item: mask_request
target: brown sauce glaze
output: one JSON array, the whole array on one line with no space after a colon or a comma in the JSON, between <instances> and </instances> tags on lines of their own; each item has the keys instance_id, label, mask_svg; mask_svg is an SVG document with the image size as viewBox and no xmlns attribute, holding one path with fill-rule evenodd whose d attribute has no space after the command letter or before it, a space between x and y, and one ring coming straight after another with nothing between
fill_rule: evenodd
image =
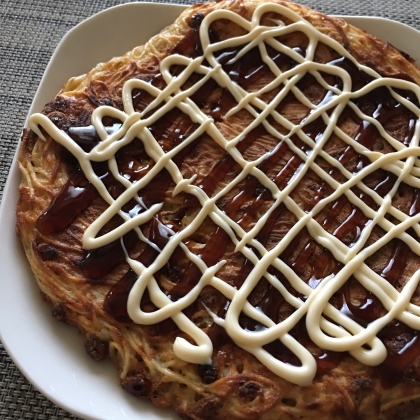
<instances>
[{"instance_id":1,"label":"brown sauce glaze","mask_svg":"<svg viewBox=\"0 0 420 420\"><path fill-rule=\"evenodd\" d=\"M77 164L77 169L72 174L60 192L54 198L47 209L39 218L37 222L37 227L41 234L46 235L62 231L69 226L74 219L86 208L90 205L93 199L98 195L93 186L86 179L83 173ZM69 127L68 132L69 136L84 150L88 152L99 143L100 139L94 127L91 125L86 127ZM102 163L94 163L93 167L97 175L101 176L104 183L109 183L109 178L106 165ZM108 134L112 134L120 128L120 122L105 128Z\"/></svg>"},{"instance_id":2,"label":"brown sauce glaze","mask_svg":"<svg viewBox=\"0 0 420 420\"><path fill-rule=\"evenodd\" d=\"M195 58L202 55L203 53L202 47L200 42L199 33L199 28L192 28L189 32L175 47L172 52L174 54L178 54L193 58Z\"/></svg>"},{"instance_id":3,"label":"brown sauce glaze","mask_svg":"<svg viewBox=\"0 0 420 420\"><path fill-rule=\"evenodd\" d=\"M128 251L134 247L138 239L137 234L133 231L131 231L118 240L114 241L109 244L99 248L95 249L87 254L83 260L79 264L79 266L89 281L95 282L99 282L117 266L125 260L124 248Z\"/></svg>"},{"instance_id":4,"label":"brown sauce glaze","mask_svg":"<svg viewBox=\"0 0 420 420\"><path fill-rule=\"evenodd\" d=\"M206 331L206 332L210 339L211 339L213 346L216 351L220 351L220 349L226 345L230 345L234 344L232 340L229 336L224 328L215 323Z\"/></svg>"},{"instance_id":5,"label":"brown sauce glaze","mask_svg":"<svg viewBox=\"0 0 420 420\"><path fill-rule=\"evenodd\" d=\"M290 333L293 337L307 348L315 359L317 366L317 376L322 375L326 373L337 366L343 358L343 353L341 353L330 351L324 351L313 344L306 330L305 321L303 318ZM274 357L281 361L290 365L301 366L301 364L297 357L279 340L270 343L263 348Z\"/></svg>"},{"instance_id":6,"label":"brown sauce glaze","mask_svg":"<svg viewBox=\"0 0 420 420\"><path fill-rule=\"evenodd\" d=\"M256 47L247 52L239 59L233 62L231 62L238 54L244 46L240 46L236 48L232 48L220 51L216 57L218 61L222 66L224 70L229 76L231 80L235 81L239 85L245 89L251 86L263 77L265 77L271 73L267 64L262 61L259 49ZM277 66L283 68L283 70L286 65L289 69L297 63L286 54L278 52L269 46L267 49L268 54ZM301 52L298 48L297 52Z\"/></svg>"},{"instance_id":7,"label":"brown sauce glaze","mask_svg":"<svg viewBox=\"0 0 420 420\"><path fill-rule=\"evenodd\" d=\"M131 322L127 312L127 304L128 296L132 288L138 277L136 273L130 269L110 290L105 298L104 307L107 313L119 321L126 322ZM148 239L162 250L168 241L170 236L168 229L158 220L154 218L151 223L149 231ZM159 253L156 249L146 244L145 248L136 259L138 261L147 267L155 260Z\"/></svg>"},{"instance_id":8,"label":"brown sauce glaze","mask_svg":"<svg viewBox=\"0 0 420 420\"><path fill-rule=\"evenodd\" d=\"M127 309L127 302L129 294L132 288L138 279L138 275L130 269L110 290L105 298L103 306L105 311L116 320L120 322L132 322L128 314Z\"/></svg>"},{"instance_id":9,"label":"brown sauce glaze","mask_svg":"<svg viewBox=\"0 0 420 420\"><path fill-rule=\"evenodd\" d=\"M94 250L88 253L84 259L79 264L82 270L89 279L99 280L108 274L118 265L125 261L125 254L120 239L107 245ZM165 171L161 171L141 192L142 200L147 208L154 204L159 203L164 201L165 195L171 181L170 175ZM133 231L123 236L124 246L128 252L133 248L138 240L137 234ZM144 207L139 207L136 213L144 211Z\"/></svg>"},{"instance_id":10,"label":"brown sauce glaze","mask_svg":"<svg viewBox=\"0 0 420 420\"><path fill-rule=\"evenodd\" d=\"M92 125L84 127L69 127L68 134L84 151L88 152L100 142L100 138L96 131L95 127ZM116 123L111 126L105 128L108 135L112 134L120 128L122 124L120 123Z\"/></svg>"},{"instance_id":11,"label":"brown sauce glaze","mask_svg":"<svg viewBox=\"0 0 420 420\"><path fill-rule=\"evenodd\" d=\"M134 89L132 92L133 108L138 112L142 112L147 106L154 98L152 95L145 91L140 89ZM160 89L164 87L165 83L161 74L157 73L158 74L148 76L145 80L153 86L154 86Z\"/></svg>"},{"instance_id":12,"label":"brown sauce glaze","mask_svg":"<svg viewBox=\"0 0 420 420\"><path fill-rule=\"evenodd\" d=\"M414 189L414 191L412 201L410 206L409 215L409 216L413 216L419 213L420 211L420 190L418 189Z\"/></svg>"},{"instance_id":13,"label":"brown sauce glaze","mask_svg":"<svg viewBox=\"0 0 420 420\"><path fill-rule=\"evenodd\" d=\"M387 349L387 358L381 365L376 368L376 371L381 380L382 385L386 387L391 387L400 381L404 376L406 370L414 361L418 356L420 352L420 335L419 331L415 331L400 322L396 322L385 327L377 336L384 342Z\"/></svg>"},{"instance_id":14,"label":"brown sauce glaze","mask_svg":"<svg viewBox=\"0 0 420 420\"><path fill-rule=\"evenodd\" d=\"M223 229L218 227L203 248L199 257L203 260L207 266L211 266L217 263L225 253L226 247L230 240L229 236L227 234ZM185 295L197 284L202 274L198 267L194 263L190 263L188 267L184 272L178 284L173 287L170 292L171 298L176 300Z\"/></svg>"},{"instance_id":15,"label":"brown sauce glaze","mask_svg":"<svg viewBox=\"0 0 420 420\"><path fill-rule=\"evenodd\" d=\"M391 256L388 261L386 266L381 273L381 276L394 286L396 285L400 278L405 268L408 255L410 251L409 247L405 243L398 239L394 239L393 244L393 248Z\"/></svg>"},{"instance_id":16,"label":"brown sauce glaze","mask_svg":"<svg viewBox=\"0 0 420 420\"><path fill-rule=\"evenodd\" d=\"M365 327L370 323L376 320L382 315L384 308L378 299L371 293L367 291L361 295L359 293L353 297L356 293L352 289L350 285L351 280L349 280L345 286L343 286L341 293L342 303L341 312Z\"/></svg>"},{"instance_id":17,"label":"brown sauce glaze","mask_svg":"<svg viewBox=\"0 0 420 420\"><path fill-rule=\"evenodd\" d=\"M98 195L78 170L53 200L50 206L37 222L38 231L46 235L64 230ZM280 257L299 275L310 264L311 268L306 280L313 289L328 275L337 274L342 267L327 250L321 248L306 230L301 230ZM380 370L384 384L402 375L405 369L415 358L420 350L419 333L401 324L384 328L380 336L388 347L388 356ZM231 61L240 52L239 48L221 51L217 58L224 71L242 88L250 89L262 79L270 80L273 76L261 57L258 48L252 49L237 61ZM129 253L138 241L137 234L132 230L120 240L88 253L80 263L80 267L89 280L99 282L125 259L124 247ZM414 117L391 97L387 89L377 89L357 101L360 108L386 127L399 118L406 119L409 123L400 141L409 145L414 132ZM341 197L327 206L325 216L319 223L348 246L353 246L370 220L353 203L347 217L338 224L337 219L349 202L346 197ZM249 203L237 223L246 229L266 203L273 199L269 190L261 186L255 177L247 176L243 186L222 209L232 219L245 203ZM198 127L176 107L148 128L166 153L184 141ZM284 189L304 162L280 140L258 167L265 173L279 169L271 178L280 190ZM379 318L384 307L375 296L367 292L355 302L351 287L348 283L337 293L338 309L364 326ZM192 100L217 122L223 120L226 114L237 103L229 91L211 79L191 96ZM165 292L174 301L188 294L198 283L203 273L191 262L181 269L178 264L185 255L181 249L176 249L165 268L172 276L173 286ZM129 269L111 288L104 301L104 309L112 318L125 323L131 322L127 312L127 299L138 275ZM153 204L164 202L173 179L164 169L139 194L143 202L126 211L137 215ZM308 336L304 319L289 333L312 351L318 365L318 373L323 374L337 365L344 355L317 348ZM222 259L231 243L231 238L222 228L216 227L206 244L201 248L199 256L207 266L212 266ZM392 254L380 275L393 285L397 284L404 270L409 250L403 242L394 239ZM280 312L288 304L276 288L269 284L264 292L253 304L275 322L281 322ZM236 162L227 152L197 185L208 195L212 195ZM68 135L86 151L91 150L100 140L93 127L70 127ZM359 126L355 139L370 150L374 150L379 133L375 125L351 115ZM194 26L189 33L172 52L194 58L202 54L198 29ZM158 216L141 229L148 232L148 239L163 250L171 235ZM355 174L371 162L348 145L338 156L338 161ZM327 64L343 68L352 75L354 92L373 80L348 60L340 57ZM256 238L265 247L276 223L285 217L285 207L281 205L274 209ZM299 361L290 350L278 340L263 347L271 354L286 363L299 365ZM222 327L214 323L207 331L216 350L233 343ZM185 214L200 207L197 198L187 197L174 218L174 230L182 230L181 221ZM266 133L262 125L248 133L237 145L237 149L243 154ZM330 193L326 180L321 182L308 202L301 204L307 212ZM323 137L326 123L320 118L305 127L305 133L317 144ZM395 182L395 176L384 171L383 177L373 189L383 197L391 190ZM152 96L141 90L133 90L133 103L136 110L141 112L153 100ZM290 57L268 48L269 55L278 67L284 70L297 64ZM146 244L136 258L146 267L151 265L160 252ZM245 258L233 283L236 288L240 288L254 267L252 262ZM153 165L151 161L135 173L123 167L120 172L133 182L143 177ZM178 329L170 319L154 326L156 335L166 335ZM104 170L104 182L116 197L121 193L121 186ZM264 326L243 315L240 320L242 327L250 331L256 331ZM420 192L415 189L409 212L410 216L420 212ZM194 141L174 157L173 161L180 166L194 146ZM298 294L282 275L271 267L269 271L292 293ZM146 292L141 303L141 309L152 312L157 309ZM311 147L293 135L292 142L306 154L311 153ZM149 83L160 88L165 84L160 73L148 77ZM302 78L298 87L303 91L314 83L313 77ZM217 315L223 318L230 305L227 299L219 305ZM405 336L405 343L397 349L391 345L392 337ZM376 211L377 206L369 196L359 192L360 198ZM331 168L328 173L337 180L341 175L338 168ZM294 98L289 94L277 108L279 111ZM325 103L333 97L328 91L317 101ZM295 249L302 241L306 241L298 254L294 255ZM337 78L334 85L340 89L342 81ZM352 113L346 110L343 119ZM214 31L210 37L218 39ZM109 132L118 128L114 125ZM175 74L181 70L173 69Z\"/></svg>"},{"instance_id":18,"label":"brown sauce glaze","mask_svg":"<svg viewBox=\"0 0 420 420\"><path fill-rule=\"evenodd\" d=\"M75 175L68 180L59 193L55 196L47 209L37 220L37 228L42 235L49 235L61 231L68 227L72 222L83 210L89 206L92 201L97 195L95 188L87 181L83 173L79 170Z\"/></svg>"},{"instance_id":19,"label":"brown sauce glaze","mask_svg":"<svg viewBox=\"0 0 420 420\"><path fill-rule=\"evenodd\" d=\"M419 332L414 330L399 322L397 322L384 328L378 335L386 345L387 351L387 359L376 369L383 385L387 387L397 383L402 377L406 369L418 356L420 349L420 345ZM342 304L341 311L355 321L365 327L370 323L381 317L386 311L380 301L371 293L366 290L365 297L357 296L357 304L353 302L350 281L342 289ZM394 285L398 282L405 267L409 249L406 244L396 238L393 242L393 249L386 266L382 271L381 276Z\"/></svg>"}]
</instances>

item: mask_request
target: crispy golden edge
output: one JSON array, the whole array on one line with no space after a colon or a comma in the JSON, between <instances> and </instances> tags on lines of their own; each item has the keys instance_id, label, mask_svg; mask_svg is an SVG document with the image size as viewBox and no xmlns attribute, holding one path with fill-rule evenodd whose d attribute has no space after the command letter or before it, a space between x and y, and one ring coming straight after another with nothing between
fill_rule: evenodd
<instances>
[{"instance_id":1,"label":"crispy golden edge","mask_svg":"<svg viewBox=\"0 0 420 420\"><path fill-rule=\"evenodd\" d=\"M67 180L66 168L57 155L57 146L52 139L42 142L27 130L24 135L18 161L22 174L19 202L17 208L17 230L43 296L55 307L59 305L67 322L77 325L85 337L94 337L109 343L110 354L117 366L121 380L136 374L151 381L151 388L147 395L158 406L172 405L186 419L313 419L315 415L325 419L351 419L402 418L419 412L420 384L403 380L392 389L383 389L372 369L361 365L349 357L325 376L316 378L313 387L301 388L276 377L247 353L236 347L216 355L220 379L211 384L203 384L195 366L180 361L172 353L172 343L153 342L141 326L128 327L108 317L101 305L110 286L105 285L92 287L86 283L78 270L69 270L77 256L72 246L68 244L68 255L61 254L55 260L43 261L37 253L34 242L40 237L34 224ZM227 8L249 18L260 1L225 1L194 6L186 10L175 23L153 38L148 43L104 64L100 64L87 74L70 79L59 92L60 96L79 102L90 111L94 108L86 97L89 86L99 82L119 89L130 76L132 67L141 68L152 61L159 62L188 34L190 19L197 13L206 14L217 8ZM322 32L341 43L362 63L370 66L385 76L403 77L420 84L420 69L391 46L353 27L340 19L332 18L293 3L279 2L297 12ZM67 239L71 243L79 241L86 224L75 222L76 227ZM56 246L61 249L67 249L62 239L43 237L39 239Z\"/></svg>"},{"instance_id":2,"label":"crispy golden edge","mask_svg":"<svg viewBox=\"0 0 420 420\"><path fill-rule=\"evenodd\" d=\"M292 2L276 1L278 3L286 6L303 17L321 32L334 39L345 47L360 63L372 67L382 75L392 77L400 77L409 76L415 83L420 84L420 68L412 62L410 58L389 44L347 23L343 19L331 17ZM132 62L140 62L152 56L161 59L189 32L188 20L196 13L207 14L213 10L223 8L227 8L249 18L257 6L267 0L249 0L247 1L223 1L193 6L184 11L174 25L169 26L143 46L137 47L123 56L115 58L104 64L99 64L87 74L70 79L62 88L58 95L75 96L86 89L91 79L100 80L112 80L119 73L121 68Z\"/></svg>"}]
</instances>

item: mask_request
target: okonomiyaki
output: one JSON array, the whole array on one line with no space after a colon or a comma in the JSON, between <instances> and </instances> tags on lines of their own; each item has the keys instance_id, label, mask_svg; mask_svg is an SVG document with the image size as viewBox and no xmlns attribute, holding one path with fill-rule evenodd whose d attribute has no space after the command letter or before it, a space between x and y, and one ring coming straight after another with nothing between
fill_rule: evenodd
<instances>
[{"instance_id":1,"label":"okonomiyaki","mask_svg":"<svg viewBox=\"0 0 420 420\"><path fill-rule=\"evenodd\" d=\"M141 46L68 81L41 113L32 115L24 132L18 161L22 174L17 212L17 230L44 299L50 304L53 318L79 327L88 355L99 361L109 356L115 362L122 387L138 398L148 398L160 407L172 406L183 419L217 419L401 419L420 413L420 175L419 68L408 55L343 21L287 1L225 0L188 7L173 24Z\"/></svg>"}]
</instances>

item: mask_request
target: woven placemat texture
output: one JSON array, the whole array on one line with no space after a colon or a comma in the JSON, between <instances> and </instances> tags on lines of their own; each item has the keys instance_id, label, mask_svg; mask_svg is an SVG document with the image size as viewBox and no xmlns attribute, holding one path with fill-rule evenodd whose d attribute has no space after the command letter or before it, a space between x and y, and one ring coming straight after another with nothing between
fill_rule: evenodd
<instances>
[{"instance_id":1,"label":"woven placemat texture","mask_svg":"<svg viewBox=\"0 0 420 420\"><path fill-rule=\"evenodd\" d=\"M128 1L108 0L0 0L0 200L28 109L49 59L62 36L76 24L100 11ZM9 357L2 344L0 342L0 420L31 419L61 419L77 419L74 416L59 408L39 393L22 375ZM328 14L345 15L378 16L398 20L420 30L420 0L306 0L301 3ZM170 3L193 4L193 0L177 0ZM160 3L168 3L168 1L155 0Z\"/></svg>"}]
</instances>

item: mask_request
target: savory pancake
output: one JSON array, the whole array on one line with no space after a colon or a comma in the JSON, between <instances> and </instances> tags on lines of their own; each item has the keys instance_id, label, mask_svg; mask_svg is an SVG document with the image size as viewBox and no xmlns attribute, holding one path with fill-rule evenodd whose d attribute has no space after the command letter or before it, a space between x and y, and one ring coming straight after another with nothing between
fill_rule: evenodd
<instances>
[{"instance_id":1,"label":"savory pancake","mask_svg":"<svg viewBox=\"0 0 420 420\"><path fill-rule=\"evenodd\" d=\"M420 243L420 147L420 70L409 57L389 45L344 22L290 2L250 0L224 1L189 7L176 22L139 48L97 66L90 73L70 79L41 113L32 115L23 136L19 158L22 180L17 211L17 229L44 299L50 303L54 318L77 326L84 336L86 352L98 362L109 355L116 364L122 387L137 397L147 397L160 407L173 406L183 419L376 419L400 419L420 413Z\"/></svg>"}]
</instances>

